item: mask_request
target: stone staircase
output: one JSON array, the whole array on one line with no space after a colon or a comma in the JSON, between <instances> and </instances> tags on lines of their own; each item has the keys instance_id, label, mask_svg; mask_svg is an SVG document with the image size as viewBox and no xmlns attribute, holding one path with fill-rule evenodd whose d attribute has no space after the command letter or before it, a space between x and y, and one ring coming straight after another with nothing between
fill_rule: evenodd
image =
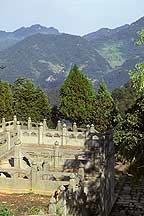
<instances>
[{"instance_id":1,"label":"stone staircase","mask_svg":"<svg viewBox=\"0 0 144 216\"><path fill-rule=\"evenodd\" d=\"M137 183L132 180L132 177L128 176L126 179L122 189L120 192L118 197L115 203L109 216L144 216L144 178L141 178Z\"/></svg>"}]
</instances>

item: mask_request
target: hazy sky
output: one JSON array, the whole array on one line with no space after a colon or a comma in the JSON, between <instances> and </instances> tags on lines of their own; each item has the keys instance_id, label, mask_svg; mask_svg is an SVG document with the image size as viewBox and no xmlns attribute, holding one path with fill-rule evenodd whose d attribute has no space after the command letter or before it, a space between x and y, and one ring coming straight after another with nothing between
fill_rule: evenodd
<instances>
[{"instance_id":1,"label":"hazy sky","mask_svg":"<svg viewBox=\"0 0 144 216\"><path fill-rule=\"evenodd\" d=\"M0 0L0 30L12 31L22 26L29 26L33 24L39 24L44 25L48 27L52 26L58 28L61 32L65 32L73 34L83 34L97 30L103 27L107 27L112 28L117 27L124 24L133 22L144 15L144 0Z\"/></svg>"}]
</instances>

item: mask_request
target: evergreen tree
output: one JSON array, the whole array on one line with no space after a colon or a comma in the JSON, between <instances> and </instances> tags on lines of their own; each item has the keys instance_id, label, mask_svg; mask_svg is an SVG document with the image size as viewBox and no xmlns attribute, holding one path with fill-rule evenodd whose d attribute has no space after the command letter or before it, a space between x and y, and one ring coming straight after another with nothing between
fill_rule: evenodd
<instances>
[{"instance_id":1,"label":"evergreen tree","mask_svg":"<svg viewBox=\"0 0 144 216\"><path fill-rule=\"evenodd\" d=\"M50 109L49 100L47 95L43 90L38 87L36 87L34 83L30 80L26 78L20 78L16 80L13 87L13 91L14 103L15 113L20 120L24 120L24 121L28 119L28 117L31 117L33 121L37 121L39 122L43 120L45 118L49 118Z\"/></svg>"},{"instance_id":2,"label":"evergreen tree","mask_svg":"<svg viewBox=\"0 0 144 216\"><path fill-rule=\"evenodd\" d=\"M60 109L61 117L68 119L74 122L74 121L79 125L88 123L90 121L90 117L91 113L90 112L92 105L92 104L94 97L94 92L91 81L82 73L76 65L74 65L74 66L71 70L67 78L61 87L60 92Z\"/></svg>"},{"instance_id":3,"label":"evergreen tree","mask_svg":"<svg viewBox=\"0 0 144 216\"><path fill-rule=\"evenodd\" d=\"M4 81L0 81L0 121L1 121L3 117L7 120L12 120L13 116L13 98L11 89L10 85L6 82Z\"/></svg>"},{"instance_id":4,"label":"evergreen tree","mask_svg":"<svg viewBox=\"0 0 144 216\"><path fill-rule=\"evenodd\" d=\"M102 81L99 86L98 91L96 94L96 97L95 102L93 108L93 117L92 121L98 131L104 131L108 129L109 129L110 126L115 126L115 125L117 122L118 115L118 111L114 102L112 98L111 94L108 90L106 85L104 81Z\"/></svg>"}]
</instances>

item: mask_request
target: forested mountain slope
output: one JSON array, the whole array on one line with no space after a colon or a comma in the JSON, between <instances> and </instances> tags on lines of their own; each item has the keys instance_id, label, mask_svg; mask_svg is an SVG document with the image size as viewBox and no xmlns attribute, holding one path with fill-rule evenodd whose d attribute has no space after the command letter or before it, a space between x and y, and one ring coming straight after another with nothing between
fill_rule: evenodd
<instances>
[{"instance_id":1,"label":"forested mountain slope","mask_svg":"<svg viewBox=\"0 0 144 216\"><path fill-rule=\"evenodd\" d=\"M109 63L99 54L90 42L86 40L79 36L75 36L66 34L55 35L37 34L29 37L21 41L15 45L11 47L0 52L0 63L1 63L7 66L4 70L0 70L0 79L7 80L11 82L18 77L23 76L28 77L34 80L34 82L46 88L54 87L59 85L64 80L73 64L77 64L88 76L94 82L97 80L102 78L105 73L111 70Z\"/></svg>"}]
</instances>

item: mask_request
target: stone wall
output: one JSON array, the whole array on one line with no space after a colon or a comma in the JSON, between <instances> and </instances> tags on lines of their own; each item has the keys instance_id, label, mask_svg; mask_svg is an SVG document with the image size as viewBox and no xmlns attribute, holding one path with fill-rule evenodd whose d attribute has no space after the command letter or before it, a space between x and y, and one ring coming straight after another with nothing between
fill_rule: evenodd
<instances>
[{"instance_id":1,"label":"stone wall","mask_svg":"<svg viewBox=\"0 0 144 216\"><path fill-rule=\"evenodd\" d=\"M28 193L32 191L31 188L31 183L29 179L24 179L12 178L8 178L7 176L7 178L3 176L1 176L0 179L0 190L1 192L16 193Z\"/></svg>"},{"instance_id":2,"label":"stone wall","mask_svg":"<svg viewBox=\"0 0 144 216\"><path fill-rule=\"evenodd\" d=\"M89 157L89 163L84 166L81 164L79 167L78 173L74 174L71 177L68 187L64 187L64 185L58 188L53 197L51 198L49 208L49 213L53 215L58 215L63 211L63 215L72 216L78 215L81 216L95 215L102 216L107 216L110 212L114 202L114 154L113 143L112 132L111 130L106 133L100 134L94 132L90 134L90 138L88 139L86 144L88 149L85 151L86 157ZM56 197L56 193L61 194Z\"/></svg>"},{"instance_id":3,"label":"stone wall","mask_svg":"<svg viewBox=\"0 0 144 216\"><path fill-rule=\"evenodd\" d=\"M1 192L16 193L27 193L31 192L41 194L45 194L52 195L57 187L58 187L63 184L66 185L70 184L69 183L69 181L49 180L45 180L41 178L40 177L37 172L34 168L30 174L29 178L27 178L27 174L25 171L25 173L19 170L16 171L18 172L6 172L9 170L3 170L0 177L0 190ZM26 178L26 179L24 178L25 176Z\"/></svg>"}]
</instances>

